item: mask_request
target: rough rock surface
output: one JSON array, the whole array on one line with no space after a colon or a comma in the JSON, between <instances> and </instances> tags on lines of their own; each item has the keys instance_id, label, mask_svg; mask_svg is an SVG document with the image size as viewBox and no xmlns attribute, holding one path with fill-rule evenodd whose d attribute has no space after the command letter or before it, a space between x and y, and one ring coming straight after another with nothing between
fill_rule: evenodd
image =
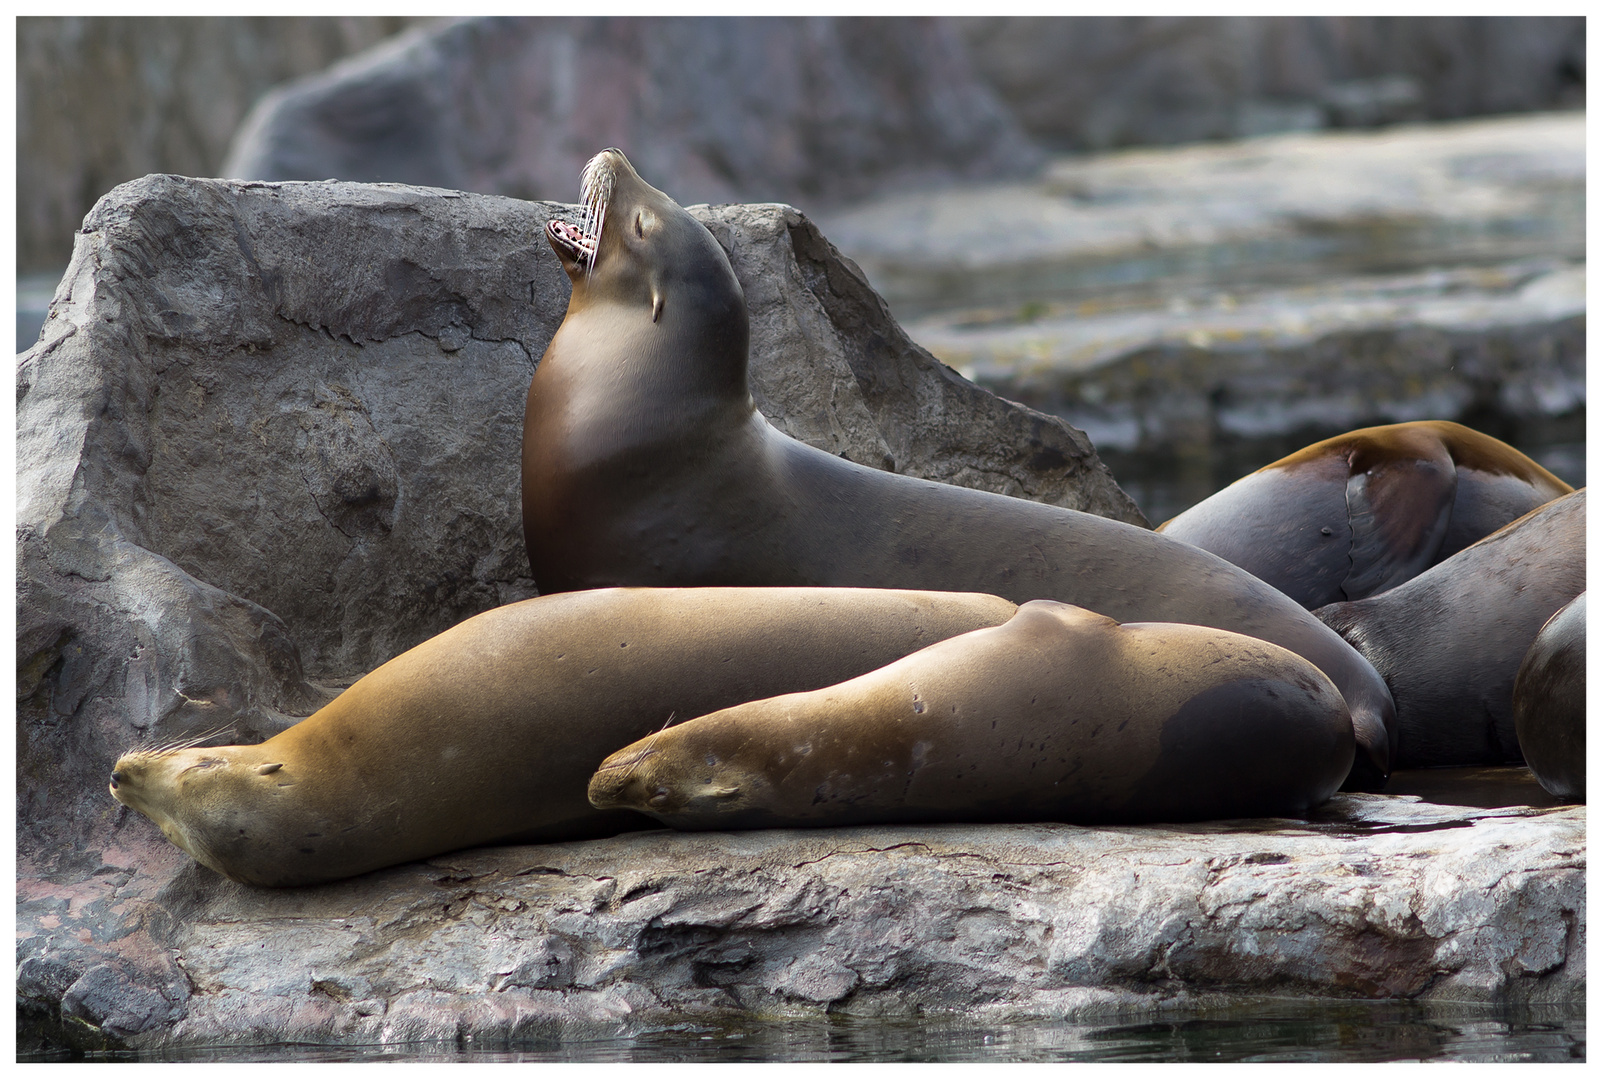
<instances>
[{"instance_id":1,"label":"rough rock surface","mask_svg":"<svg viewBox=\"0 0 1603 1080\"><path fill-rule=\"evenodd\" d=\"M1192 826L1090 829L1064 825L938 826L689 834L654 831L577 844L478 849L315 888L270 891L237 885L189 862L174 849L108 848L95 875L71 884L29 879L19 886L19 999L25 1026L80 1046L439 1042L485 1049L522 1040L620 1035L732 1014L964 1015L994 1020L1172 1011L1219 1003L1232 994L1512 1002L1573 1001L1585 995L1584 808L1486 810L1419 803L1403 796L1339 795L1311 822L1269 819ZM74 932L93 922L93 942Z\"/></svg>"},{"instance_id":2,"label":"rough rock surface","mask_svg":"<svg viewBox=\"0 0 1603 1080\"><path fill-rule=\"evenodd\" d=\"M1031 135L1054 148L1076 150L1257 135L1275 131L1329 127L1362 127L1413 119L1442 119L1583 105L1585 88L1585 20L1581 17L1262 17L1128 16L1064 18L991 16L956 20L980 73L996 87Z\"/></svg>"},{"instance_id":3,"label":"rough rock surface","mask_svg":"<svg viewBox=\"0 0 1603 1080\"><path fill-rule=\"evenodd\" d=\"M267 95L248 116L223 167L225 176L272 180L332 178L436 185L527 198L567 198L583 162L605 145L623 148L644 177L685 204L695 202L839 199L914 182L1026 174L1043 159L990 88L976 76L950 23L930 19L565 17L528 19L472 18L419 30Z\"/></svg>"},{"instance_id":4,"label":"rough rock surface","mask_svg":"<svg viewBox=\"0 0 1603 1080\"><path fill-rule=\"evenodd\" d=\"M1176 452L1222 439L1255 439L1303 432L1322 437L1368 424L1434 418L1528 428L1584 410L1586 402L1586 297L1584 264L1530 260L1509 264L1332 280L1292 289L1212 289L1201 295L1174 294L1162 305L1043 305L1023 318L932 317L909 324L909 331L942 360L999 394L1065 418L1086 431L1103 450Z\"/></svg>"},{"instance_id":5,"label":"rough rock surface","mask_svg":"<svg viewBox=\"0 0 1603 1080\"><path fill-rule=\"evenodd\" d=\"M532 369L564 313L569 287L541 233L551 214L577 217L580 208L396 186L222 182L155 175L114 190L89 217L38 344L18 358L18 877L78 894L71 922L92 938L121 886L106 866L157 867L174 854L147 821L121 816L105 792L108 765L127 747L227 723L238 741L258 741L312 711L353 678L473 613L534 593L522 545L518 488L523 401ZM975 388L910 343L857 271L793 208L774 205L694 208L729 251L752 308L753 396L782 430L866 464L1141 520L1079 431ZM117 980L146 961L122 948L73 977L67 1008L97 1011L114 1033L161 1019L168 982L121 994ZM56 971L48 949L29 970Z\"/></svg>"}]
</instances>

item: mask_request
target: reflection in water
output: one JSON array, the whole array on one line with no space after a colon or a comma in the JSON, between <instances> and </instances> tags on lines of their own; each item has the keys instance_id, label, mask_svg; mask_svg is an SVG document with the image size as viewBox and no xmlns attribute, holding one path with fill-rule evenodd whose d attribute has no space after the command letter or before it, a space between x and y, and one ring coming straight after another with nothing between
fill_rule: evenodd
<instances>
[{"instance_id":1,"label":"reflection in water","mask_svg":"<svg viewBox=\"0 0 1603 1080\"><path fill-rule=\"evenodd\" d=\"M1393 772L1384 790L1386 795L1415 795L1430 803L1483 808L1516 806L1553 807L1574 805L1573 800L1562 799L1545 791L1528 768L1520 766L1479 766L1400 770Z\"/></svg>"},{"instance_id":2,"label":"reflection in water","mask_svg":"<svg viewBox=\"0 0 1603 1080\"><path fill-rule=\"evenodd\" d=\"M1287 999L1261 999L1239 1007L1138 1022L1056 1021L985 1025L955 1024L928 1018L886 1019L840 1016L744 1023L725 1027L685 1025L625 1038L531 1042L515 1046L483 1047L422 1044L384 1048L281 1046L240 1049L196 1049L168 1055L94 1054L92 1060L274 1061L633 1062L1198 1062L1202 1061L1359 1062L1410 1060L1577 1062L1585 1059L1585 1004L1507 1006Z\"/></svg>"}]
</instances>

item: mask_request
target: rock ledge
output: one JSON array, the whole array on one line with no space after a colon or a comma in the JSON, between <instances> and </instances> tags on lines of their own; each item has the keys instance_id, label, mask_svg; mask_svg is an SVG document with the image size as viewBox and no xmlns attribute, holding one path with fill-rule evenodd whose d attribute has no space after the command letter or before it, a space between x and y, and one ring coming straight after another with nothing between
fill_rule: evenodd
<instances>
[{"instance_id":1,"label":"rock ledge","mask_svg":"<svg viewBox=\"0 0 1603 1080\"><path fill-rule=\"evenodd\" d=\"M1584 999L1584 808L1486 810L1421 803L1409 796L1339 795L1311 821L1253 820L1191 826L1090 829L1064 825L940 826L688 834L654 831L583 843L473 850L310 889L266 890L233 884L168 850L165 858L110 851L93 878L69 889L25 881L19 895L19 1003L26 1016L89 1045L115 1043L146 1048L279 1042L357 1044L471 1040L474 1046L637 1033L691 1020L829 1012L872 1016L961 1014L996 1021L1170 1011L1217 1004L1240 995L1540 1003ZM94 946L68 932L86 906L104 913Z\"/></svg>"}]
</instances>

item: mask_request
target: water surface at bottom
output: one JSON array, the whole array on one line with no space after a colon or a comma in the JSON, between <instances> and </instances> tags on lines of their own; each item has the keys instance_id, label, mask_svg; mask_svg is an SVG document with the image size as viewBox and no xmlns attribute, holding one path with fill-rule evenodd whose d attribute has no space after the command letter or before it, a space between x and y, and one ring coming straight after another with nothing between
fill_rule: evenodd
<instances>
[{"instance_id":1,"label":"water surface at bottom","mask_svg":"<svg viewBox=\"0 0 1603 1080\"><path fill-rule=\"evenodd\" d=\"M1501 1006L1295 999L1258 1000L1251 1004L1154 1020L962 1024L928 1018L882 1019L843 1016L747 1022L718 1027L692 1024L627 1037L541 1042L495 1047L429 1044L383 1047L328 1047L293 1045L245 1048L201 1048L160 1054L116 1053L86 1055L97 1061L204 1061L331 1062L368 1061L614 1063L643 1062L1365 1062L1398 1061L1560 1062L1585 1060L1585 1003L1532 1006Z\"/></svg>"}]
</instances>

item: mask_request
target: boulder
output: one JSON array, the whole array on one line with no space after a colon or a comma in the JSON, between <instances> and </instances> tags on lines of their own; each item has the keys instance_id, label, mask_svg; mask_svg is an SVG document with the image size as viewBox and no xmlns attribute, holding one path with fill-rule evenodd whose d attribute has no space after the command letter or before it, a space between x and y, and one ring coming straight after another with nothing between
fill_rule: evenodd
<instances>
[{"instance_id":1,"label":"boulder","mask_svg":"<svg viewBox=\"0 0 1603 1080\"><path fill-rule=\"evenodd\" d=\"M18 998L25 1038L156 1050L290 1041L329 1045L420 1043L488 1050L550 1040L629 1036L691 1023L824 1014L1008 1023L1034 1019L1172 1015L1254 996L1312 999L1396 997L1509 1004L1576 1001L1585 994L1585 809L1473 809L1381 795L1339 795L1310 821L1271 819L1175 827L1084 828L1067 825L923 826L684 834L656 830L583 843L472 850L316 888L267 890L238 885L167 852L109 848L89 891L31 879L19 884Z\"/></svg>"},{"instance_id":2,"label":"boulder","mask_svg":"<svg viewBox=\"0 0 1603 1080\"><path fill-rule=\"evenodd\" d=\"M415 31L266 95L242 125L223 169L225 176L269 180L332 178L426 184L529 198L567 198L580 168L598 148L622 148L642 174L685 204L701 201L832 201L913 183L1026 174L1041 162L1040 154L995 95L971 70L966 52L948 22L927 19L551 17L547 18L469 18Z\"/></svg>"}]
</instances>

